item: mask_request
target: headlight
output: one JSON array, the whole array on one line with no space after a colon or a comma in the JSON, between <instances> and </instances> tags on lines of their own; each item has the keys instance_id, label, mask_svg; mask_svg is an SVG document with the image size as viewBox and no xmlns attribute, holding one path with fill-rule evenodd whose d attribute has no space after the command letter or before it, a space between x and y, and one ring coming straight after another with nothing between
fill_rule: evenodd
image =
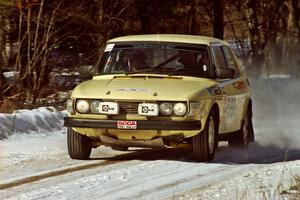
<instances>
[{"instance_id":1,"label":"headlight","mask_svg":"<svg viewBox=\"0 0 300 200\"><path fill-rule=\"evenodd\" d=\"M163 104L162 102L159 106L160 112L162 115L171 115L172 111L173 111L173 107L171 103L164 102Z\"/></svg>"},{"instance_id":2,"label":"headlight","mask_svg":"<svg viewBox=\"0 0 300 200\"><path fill-rule=\"evenodd\" d=\"M174 113L178 116L182 116L186 114L187 110L187 106L183 103L176 103L174 106L173 111L174 109Z\"/></svg>"},{"instance_id":3,"label":"headlight","mask_svg":"<svg viewBox=\"0 0 300 200\"><path fill-rule=\"evenodd\" d=\"M76 103L76 110L80 113L87 113L89 110L89 103L85 100L78 100Z\"/></svg>"},{"instance_id":4,"label":"headlight","mask_svg":"<svg viewBox=\"0 0 300 200\"><path fill-rule=\"evenodd\" d=\"M67 103L66 108L68 113L73 114L75 113L73 107L73 99L67 99Z\"/></svg>"},{"instance_id":5,"label":"headlight","mask_svg":"<svg viewBox=\"0 0 300 200\"><path fill-rule=\"evenodd\" d=\"M92 101L90 105L90 108L91 112L95 113L99 113L99 107L100 101Z\"/></svg>"}]
</instances>

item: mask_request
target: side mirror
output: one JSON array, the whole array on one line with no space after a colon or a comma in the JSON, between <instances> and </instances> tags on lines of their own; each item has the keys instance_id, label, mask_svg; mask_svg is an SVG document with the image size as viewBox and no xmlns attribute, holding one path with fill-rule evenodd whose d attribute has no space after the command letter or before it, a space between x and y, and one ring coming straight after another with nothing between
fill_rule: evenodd
<instances>
[{"instance_id":1,"label":"side mirror","mask_svg":"<svg viewBox=\"0 0 300 200\"><path fill-rule=\"evenodd\" d=\"M80 76L85 77L92 77L96 72L96 67L92 65L84 65L86 66L81 66L77 68L77 70L80 75Z\"/></svg>"},{"instance_id":2,"label":"side mirror","mask_svg":"<svg viewBox=\"0 0 300 200\"><path fill-rule=\"evenodd\" d=\"M232 78L234 77L234 70L229 68L216 68L215 67L216 71L217 78L223 79Z\"/></svg>"}]
</instances>

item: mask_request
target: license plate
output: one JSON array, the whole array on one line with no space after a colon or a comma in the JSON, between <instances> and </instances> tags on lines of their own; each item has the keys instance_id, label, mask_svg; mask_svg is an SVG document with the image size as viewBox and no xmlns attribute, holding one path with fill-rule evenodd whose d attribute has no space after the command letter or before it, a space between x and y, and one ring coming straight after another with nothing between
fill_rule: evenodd
<instances>
[{"instance_id":1,"label":"license plate","mask_svg":"<svg viewBox=\"0 0 300 200\"><path fill-rule=\"evenodd\" d=\"M120 129L137 129L137 121L117 121L117 128Z\"/></svg>"}]
</instances>

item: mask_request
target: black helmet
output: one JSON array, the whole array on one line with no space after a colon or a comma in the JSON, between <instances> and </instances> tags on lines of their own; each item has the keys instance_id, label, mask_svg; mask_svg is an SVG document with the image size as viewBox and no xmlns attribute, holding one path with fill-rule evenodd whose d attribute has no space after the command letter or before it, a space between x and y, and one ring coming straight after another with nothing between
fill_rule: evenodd
<instances>
[{"instance_id":1,"label":"black helmet","mask_svg":"<svg viewBox=\"0 0 300 200\"><path fill-rule=\"evenodd\" d=\"M143 50L139 49L137 49L133 51L130 55L130 59L141 59L146 60L147 59L147 55L146 54Z\"/></svg>"}]
</instances>

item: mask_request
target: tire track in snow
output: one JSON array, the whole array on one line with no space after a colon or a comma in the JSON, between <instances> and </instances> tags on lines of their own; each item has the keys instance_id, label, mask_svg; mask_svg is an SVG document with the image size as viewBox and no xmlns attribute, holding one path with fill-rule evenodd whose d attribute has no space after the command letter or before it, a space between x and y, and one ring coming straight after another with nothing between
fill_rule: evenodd
<instances>
[{"instance_id":1,"label":"tire track in snow","mask_svg":"<svg viewBox=\"0 0 300 200\"><path fill-rule=\"evenodd\" d=\"M21 185L30 183L34 182L48 178L59 176L70 173L85 170L95 168L97 167L110 165L122 162L126 162L124 161L117 161L107 160L109 161L105 161L99 162L99 161L87 164L73 166L66 168L54 170L51 171L38 174L29 176L22 178L10 181L9 182L0 184L0 190L8 189L14 187L20 186Z\"/></svg>"},{"instance_id":2,"label":"tire track in snow","mask_svg":"<svg viewBox=\"0 0 300 200\"><path fill-rule=\"evenodd\" d=\"M152 177L141 177L141 179L136 178L132 178L128 184L116 186L103 192L98 190L88 194L83 198L90 199L94 199L100 196L105 199L153 199L170 198L191 190L195 188L204 188L209 185L213 185L222 181L231 179L231 178L248 172L254 169L258 169L265 166L268 163L273 163L282 161L282 155L274 155L270 158L260 157L253 158L236 163L230 160L238 160L235 158L230 158L230 156L218 158L219 162L197 163L189 162L184 164L177 169L166 171L162 170L159 174L153 173ZM289 154L288 159L292 159L299 155L299 152L295 151L291 151ZM142 189L136 190L140 185L143 185Z\"/></svg>"},{"instance_id":3,"label":"tire track in snow","mask_svg":"<svg viewBox=\"0 0 300 200\"><path fill-rule=\"evenodd\" d=\"M21 178L16 178L12 180L5 183L0 183L0 190L8 189L22 185L39 181L48 178L61 176L69 173L73 173L85 170L116 164L129 161L133 159L139 159L141 158L150 160L168 156L173 156L184 151L183 149L158 149L154 150L152 149L150 150L144 150L127 154L119 155L114 157L108 158L104 161L102 160L100 161L98 160L91 163L72 166L64 168L52 170L29 176Z\"/></svg>"},{"instance_id":4,"label":"tire track in snow","mask_svg":"<svg viewBox=\"0 0 300 200\"><path fill-rule=\"evenodd\" d=\"M232 178L246 173L250 170L254 170L265 166L265 163L278 161L282 161L282 155L272 156L272 161L265 157L256 157L256 159L246 160L239 162L235 162L238 155L233 155L234 159L220 154L216 162L202 163L196 163L186 159L190 153L181 151L175 151L171 149L169 150L143 150L134 154L113 157L107 159L124 162L122 164L110 165L115 169L112 169L96 167L92 169L62 176L58 176L51 180L45 180L27 187L25 184L24 187L13 188L3 195L4 199L65 199L96 199L99 197L106 199L157 199L172 198L184 192L197 188L203 188ZM292 157L299 155L299 152L290 151ZM232 150L225 152L230 154Z\"/></svg>"}]
</instances>

